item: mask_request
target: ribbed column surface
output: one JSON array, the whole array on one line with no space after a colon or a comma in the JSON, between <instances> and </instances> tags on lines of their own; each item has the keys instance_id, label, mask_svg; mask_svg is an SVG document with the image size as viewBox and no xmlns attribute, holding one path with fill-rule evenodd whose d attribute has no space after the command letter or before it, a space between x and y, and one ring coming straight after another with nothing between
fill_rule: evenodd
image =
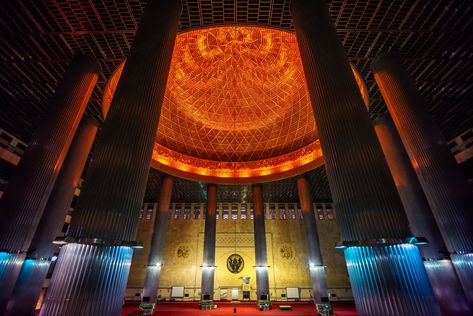
<instances>
[{"instance_id":1,"label":"ribbed column surface","mask_svg":"<svg viewBox=\"0 0 473 316\"><path fill-rule=\"evenodd\" d=\"M457 274L451 261L447 259L440 260L432 260L424 261L424 265L435 296L443 315L453 315L458 316L463 315L465 316L472 315L473 313L466 298L462 287L459 281Z\"/></svg>"},{"instance_id":2,"label":"ribbed column surface","mask_svg":"<svg viewBox=\"0 0 473 316\"><path fill-rule=\"evenodd\" d=\"M308 181L305 177L302 176L297 179L298 192L301 209L302 209L304 226L307 245L308 262L312 284L313 298L315 303L318 304L322 303L321 297L328 298L328 294L326 276L326 272L321 254L319 238L317 231L317 227L315 219L315 215L312 202L312 197Z\"/></svg>"},{"instance_id":3,"label":"ribbed column surface","mask_svg":"<svg viewBox=\"0 0 473 316\"><path fill-rule=\"evenodd\" d=\"M266 239L265 226L264 207L262 189L262 185L252 185L252 191L253 201L254 217L253 221L254 225L255 257L256 273L256 284L257 300L260 300L261 295L267 295L269 300L269 280L267 256Z\"/></svg>"},{"instance_id":4,"label":"ribbed column surface","mask_svg":"<svg viewBox=\"0 0 473 316\"><path fill-rule=\"evenodd\" d=\"M43 284L50 266L50 260L40 260L26 259L23 263L13 291L8 302L7 307L3 316L30 316L34 314L36 305L40 294L43 288Z\"/></svg>"},{"instance_id":5,"label":"ribbed column surface","mask_svg":"<svg viewBox=\"0 0 473 316\"><path fill-rule=\"evenodd\" d=\"M12 252L27 251L40 219L73 137L97 80L99 71L99 67L95 60L85 56L77 55L73 59L54 95L48 106L44 117L34 134L8 185L0 202L0 250Z\"/></svg>"},{"instance_id":6,"label":"ribbed column surface","mask_svg":"<svg viewBox=\"0 0 473 316\"><path fill-rule=\"evenodd\" d=\"M307 83L319 136L325 159L325 165L340 228L342 241L356 241L383 238L404 238L411 235L403 208L363 101L342 46L328 12L326 3L322 0L292 0L291 10Z\"/></svg>"},{"instance_id":7,"label":"ribbed column surface","mask_svg":"<svg viewBox=\"0 0 473 316\"><path fill-rule=\"evenodd\" d=\"M216 220L217 198L217 187L214 183L207 186L207 203L205 215L204 247L203 250L202 279L201 286L201 299L202 301L205 295L209 295L209 299L213 301L214 285L215 255L216 235Z\"/></svg>"},{"instance_id":8,"label":"ribbed column surface","mask_svg":"<svg viewBox=\"0 0 473 316\"><path fill-rule=\"evenodd\" d=\"M420 247L421 255L426 259L441 259L448 258L447 254L447 249L440 233L439 229L413 167L405 150L401 140L392 122L391 118L387 115L380 115L374 121L374 127L398 191L409 221L410 227L415 237L425 237L430 244Z\"/></svg>"},{"instance_id":9,"label":"ribbed column surface","mask_svg":"<svg viewBox=\"0 0 473 316\"><path fill-rule=\"evenodd\" d=\"M427 275L417 247L413 245L403 244L385 246L371 246L349 247L344 251L358 315L389 316L387 315L398 316L423 315L427 316L440 315L440 311L434 299Z\"/></svg>"},{"instance_id":10,"label":"ribbed column surface","mask_svg":"<svg viewBox=\"0 0 473 316\"><path fill-rule=\"evenodd\" d=\"M450 270L452 266L450 260L437 260L441 259L449 259L448 252L439 230L436 222L408 156L389 116L381 115L374 122L374 126L393 177L408 217L411 229L416 237L426 237L429 243L419 248L423 258L430 260L425 264L435 297L443 313L447 315L466 315L470 313L467 301L460 282L455 272Z\"/></svg>"},{"instance_id":11,"label":"ribbed column surface","mask_svg":"<svg viewBox=\"0 0 473 316\"><path fill-rule=\"evenodd\" d=\"M40 222L30 245L30 258L50 258L53 254L52 243L59 234L64 224L64 219L71 204L74 197L74 194L79 182L98 129L98 123L92 116L87 116L81 122L66 157L42 216Z\"/></svg>"},{"instance_id":12,"label":"ribbed column surface","mask_svg":"<svg viewBox=\"0 0 473 316\"><path fill-rule=\"evenodd\" d=\"M291 10L318 133L324 155L327 174L343 242L350 241L354 242L381 239L394 241L411 236L406 215L359 90L353 76L346 56L328 11L327 4L322 0L291 0ZM387 265L408 267L409 262L414 260L420 264L425 278L415 278L407 282L402 274L390 273L391 279L375 279L376 283L370 284L372 277L386 273L385 265L373 264L377 261L366 260L371 269L353 269L350 265L352 260L347 254L362 251L364 247L353 247L346 253L347 264L351 270L350 278L358 310L361 315L389 315L390 311L379 302L385 299L391 299L387 293L402 293L405 289L405 284L425 290L422 299L433 305L424 307L430 312L436 305L419 253L417 249L409 256L402 256L386 253L385 261ZM419 293L409 290L404 293L406 301L392 301L395 310L403 308L414 311L413 315L424 315L416 309ZM365 293L373 284L377 287L367 295ZM409 269L405 268L406 273L410 273Z\"/></svg>"},{"instance_id":13,"label":"ribbed column surface","mask_svg":"<svg viewBox=\"0 0 473 316\"><path fill-rule=\"evenodd\" d=\"M111 316L120 315L132 256L132 248L116 246L99 246L79 244L69 244L62 247L48 291L41 310L40 316L61 315L81 315L88 316L92 315Z\"/></svg>"},{"instance_id":14,"label":"ribbed column surface","mask_svg":"<svg viewBox=\"0 0 473 316\"><path fill-rule=\"evenodd\" d=\"M451 256L452 262L459 277L463 287L466 296L470 303L470 309L473 301L473 253L465 254L460 255L460 254Z\"/></svg>"},{"instance_id":15,"label":"ribbed column surface","mask_svg":"<svg viewBox=\"0 0 473 316\"><path fill-rule=\"evenodd\" d=\"M156 211L153 234L151 241L151 246L146 273L145 282L143 292L143 297L149 297L149 302L155 304L160 274L163 263L163 254L167 223L172 192L173 180L171 176L165 176L162 182L161 187L158 209Z\"/></svg>"},{"instance_id":16,"label":"ribbed column surface","mask_svg":"<svg viewBox=\"0 0 473 316\"><path fill-rule=\"evenodd\" d=\"M13 253L26 252L28 249L60 170L76 130L97 80L99 71L99 67L95 60L85 56L77 55L72 60L54 96L50 102L44 117L34 134L11 179L0 202L0 251L5 251ZM0 278L1 288L12 290L19 272L15 262L12 268L4 268L10 272L7 278ZM4 311L5 305L10 293L0 290L0 314ZM8 260L3 263L8 264Z\"/></svg>"},{"instance_id":17,"label":"ribbed column surface","mask_svg":"<svg viewBox=\"0 0 473 316\"><path fill-rule=\"evenodd\" d=\"M25 254L13 254L4 252L0 252L0 313L2 313L6 307L10 294L14 287L17 278L20 272L24 258L25 258Z\"/></svg>"},{"instance_id":18,"label":"ribbed column surface","mask_svg":"<svg viewBox=\"0 0 473 316\"><path fill-rule=\"evenodd\" d=\"M38 259L50 259L53 255L53 241L59 234L64 224L64 219L73 199L75 190L78 184L96 134L98 128L98 124L96 120L89 116L84 118L78 128L53 188L34 236L31 243L28 257ZM43 282L49 267L49 262L44 260L26 260L23 266L8 304L7 315L28 315L33 312L37 301L41 293Z\"/></svg>"},{"instance_id":19,"label":"ribbed column surface","mask_svg":"<svg viewBox=\"0 0 473 316\"><path fill-rule=\"evenodd\" d=\"M81 193L69 230L68 236L78 239L98 238L103 240L124 241L134 241L137 231L138 217L145 191L154 142L158 125L181 9L181 0L168 0L166 1L151 1L147 4L116 91L94 153L94 158L89 168L86 183Z\"/></svg>"},{"instance_id":20,"label":"ribbed column surface","mask_svg":"<svg viewBox=\"0 0 473 316\"><path fill-rule=\"evenodd\" d=\"M426 108L423 98L417 90L414 82L405 69L398 55L392 54L388 54L378 57L373 63L372 68L375 78L412 163L419 179L448 249L451 252L473 252L473 197L468 189L465 178L449 149L443 135ZM473 279L472 274L469 279Z\"/></svg>"}]
</instances>

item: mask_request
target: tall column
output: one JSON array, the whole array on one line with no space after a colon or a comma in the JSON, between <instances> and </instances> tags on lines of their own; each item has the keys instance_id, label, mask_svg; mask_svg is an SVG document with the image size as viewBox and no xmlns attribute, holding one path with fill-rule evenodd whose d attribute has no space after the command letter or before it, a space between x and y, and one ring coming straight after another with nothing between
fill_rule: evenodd
<instances>
[{"instance_id":1,"label":"tall column","mask_svg":"<svg viewBox=\"0 0 473 316\"><path fill-rule=\"evenodd\" d=\"M30 315L34 309L42 289L43 282L49 269L51 259L53 255L53 250L52 243L60 231L63 226L67 210L71 203L96 134L98 127L98 122L88 115L80 124L69 151L66 157L42 216L30 246L29 253L22 267L14 289L7 306L6 315Z\"/></svg>"},{"instance_id":2,"label":"tall column","mask_svg":"<svg viewBox=\"0 0 473 316\"><path fill-rule=\"evenodd\" d=\"M466 180L449 149L441 132L426 109L423 98L417 90L414 82L405 69L399 57L394 54L387 54L379 57L373 62L372 69L377 83L386 102L388 108L426 196L448 250L452 255L452 259L470 303L473 304L473 198L468 189Z\"/></svg>"},{"instance_id":3,"label":"tall column","mask_svg":"<svg viewBox=\"0 0 473 316\"><path fill-rule=\"evenodd\" d=\"M24 259L57 177L80 120L96 83L100 69L95 60L85 56L77 55L73 59L48 107L44 117L40 125L33 135L28 147L19 163L11 180L0 202L0 314L3 311L14 286Z\"/></svg>"},{"instance_id":4,"label":"tall column","mask_svg":"<svg viewBox=\"0 0 473 316\"><path fill-rule=\"evenodd\" d=\"M214 184L209 184L207 188L207 204L205 214L204 248L203 251L202 279L201 286L201 308L211 308L213 299L214 287L215 254L216 236L216 220L217 198L217 186Z\"/></svg>"},{"instance_id":5,"label":"tall column","mask_svg":"<svg viewBox=\"0 0 473 316\"><path fill-rule=\"evenodd\" d=\"M319 240L313 207L309 184L307 180L304 176L300 176L297 180L299 199L302 211L307 245L309 263L309 268L312 284L313 299L315 304L328 303L328 293L326 277L326 270L321 253Z\"/></svg>"},{"instance_id":6,"label":"tall column","mask_svg":"<svg viewBox=\"0 0 473 316\"><path fill-rule=\"evenodd\" d=\"M70 243L62 247L42 310L40 315L120 315L132 254L131 246L135 244L138 220L144 196L155 137L181 11L181 1L176 0L149 2L145 10L131 49L94 153L94 158L89 168L85 185L82 191L69 228L67 239Z\"/></svg>"},{"instance_id":7,"label":"tall column","mask_svg":"<svg viewBox=\"0 0 473 316\"><path fill-rule=\"evenodd\" d=\"M81 122L60 171L30 246L27 257L22 267L17 281L7 306L6 315L29 315L33 312L41 292L43 283L50 266L50 261L53 255L53 242L60 232L68 209L72 202L75 190L78 185L98 128L98 123L92 116L87 116Z\"/></svg>"},{"instance_id":8,"label":"tall column","mask_svg":"<svg viewBox=\"0 0 473 316\"><path fill-rule=\"evenodd\" d=\"M326 169L340 228L343 247L358 313L362 315L438 315L439 313L418 248L414 245L408 243L412 234L409 230L406 216L359 90L355 81L346 56L333 24L325 2L321 0L292 0L291 10L320 141L323 149Z\"/></svg>"},{"instance_id":9,"label":"tall column","mask_svg":"<svg viewBox=\"0 0 473 316\"><path fill-rule=\"evenodd\" d=\"M145 282L143 292L143 297L149 297L149 303L156 304L156 299L160 274L163 263L163 254L165 237L169 212L169 207L172 194L173 178L167 174L162 181L158 207L156 216L155 217L154 228L151 242L151 246L146 273Z\"/></svg>"},{"instance_id":10,"label":"tall column","mask_svg":"<svg viewBox=\"0 0 473 316\"><path fill-rule=\"evenodd\" d=\"M414 236L423 236L428 240L428 244L420 248L424 263L434 294L441 309L445 315L471 315L471 311L460 282L454 270L444 242L417 177L393 124L389 116L381 115L374 122L375 129L405 210Z\"/></svg>"},{"instance_id":11,"label":"tall column","mask_svg":"<svg viewBox=\"0 0 473 316\"><path fill-rule=\"evenodd\" d=\"M253 221L254 225L255 255L256 277L256 290L258 303L261 299L261 296L266 294L268 302L270 299L269 294L269 280L267 256L266 239L265 227L264 206L262 192L262 185L252 185L253 206L254 212L254 217Z\"/></svg>"}]
</instances>

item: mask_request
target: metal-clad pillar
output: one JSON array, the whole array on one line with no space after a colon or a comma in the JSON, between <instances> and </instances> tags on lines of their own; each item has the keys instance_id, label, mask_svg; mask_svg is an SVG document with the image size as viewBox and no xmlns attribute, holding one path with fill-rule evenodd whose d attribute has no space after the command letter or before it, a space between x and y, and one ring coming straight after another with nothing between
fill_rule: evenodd
<instances>
[{"instance_id":1,"label":"metal-clad pillar","mask_svg":"<svg viewBox=\"0 0 473 316\"><path fill-rule=\"evenodd\" d=\"M302 210L307 246L308 262L312 285L313 299L315 304L328 303L328 293L326 277L326 268L324 264L321 252L315 217L309 184L307 180L304 176L300 176L297 180L298 193L300 204Z\"/></svg>"},{"instance_id":2,"label":"metal-clad pillar","mask_svg":"<svg viewBox=\"0 0 473 316\"><path fill-rule=\"evenodd\" d=\"M387 315L391 314L412 315L438 315L439 313L418 248L410 243L412 234L409 229L406 216L370 119L346 56L328 11L327 4L322 0L291 0L291 11L321 145L324 153L326 169L340 228L343 247L358 312L361 315Z\"/></svg>"},{"instance_id":3,"label":"metal-clad pillar","mask_svg":"<svg viewBox=\"0 0 473 316\"><path fill-rule=\"evenodd\" d=\"M90 116L86 116L81 122L66 157L42 216L30 246L29 253L22 267L14 289L8 303L6 315L29 315L34 309L41 292L44 280L49 269L51 259L53 255L53 245L52 243L59 234L64 224L64 219L71 204L73 199L75 190L78 185L98 128L98 122Z\"/></svg>"},{"instance_id":4,"label":"metal-clad pillar","mask_svg":"<svg viewBox=\"0 0 473 316\"><path fill-rule=\"evenodd\" d=\"M267 255L265 224L264 208L262 186L257 184L252 186L252 191L254 215L253 223L254 223L255 258L256 278L256 285L257 301L270 301L269 284L269 279ZM267 299L262 299L263 295L267 297Z\"/></svg>"},{"instance_id":5,"label":"metal-clad pillar","mask_svg":"<svg viewBox=\"0 0 473 316\"><path fill-rule=\"evenodd\" d=\"M428 244L420 247L420 249L433 291L442 312L446 315L471 315L471 311L460 282L454 270L446 247L422 189L399 136L396 131L391 119L388 115L380 115L374 121L374 126L379 140L408 218L412 232L416 236L423 236L428 240Z\"/></svg>"},{"instance_id":6,"label":"metal-clad pillar","mask_svg":"<svg viewBox=\"0 0 473 316\"><path fill-rule=\"evenodd\" d=\"M168 218L169 214L169 208L172 194L173 180L172 176L166 175L162 181L158 207L153 229L150 252L146 269L146 274L144 287L142 297L149 297L149 303L156 304L156 299L160 274L163 263L163 258L164 244Z\"/></svg>"},{"instance_id":7,"label":"metal-clad pillar","mask_svg":"<svg viewBox=\"0 0 473 316\"><path fill-rule=\"evenodd\" d=\"M215 260L216 232L216 220L217 198L217 186L214 184L208 184L207 189L207 204L205 214L205 224L204 239L203 258L202 271L201 294L201 306L207 308L211 307L214 294L214 282Z\"/></svg>"},{"instance_id":8,"label":"metal-clad pillar","mask_svg":"<svg viewBox=\"0 0 473 316\"><path fill-rule=\"evenodd\" d=\"M96 61L91 58L81 55L76 55L72 60L49 105L41 124L35 132L7 187L5 192L0 202L0 314L4 309L14 286L24 259L43 212L72 140L98 78L100 68Z\"/></svg>"},{"instance_id":9,"label":"metal-clad pillar","mask_svg":"<svg viewBox=\"0 0 473 316\"><path fill-rule=\"evenodd\" d=\"M113 99L90 165L85 184L75 210L69 229L67 239L70 243L62 247L45 301L40 315L120 315L132 254L131 246L135 244L138 216L143 201L156 133L181 11L181 0L169 0L167 1L152 1L147 4Z\"/></svg>"},{"instance_id":10,"label":"metal-clad pillar","mask_svg":"<svg viewBox=\"0 0 473 316\"><path fill-rule=\"evenodd\" d=\"M372 65L373 73L401 139L404 145L430 206L448 250L452 255L452 259L470 303L473 304L473 198L468 189L466 180L449 149L444 137L425 107L423 98L417 90L414 82L405 69L399 56L395 54L385 54L377 58Z\"/></svg>"}]
</instances>

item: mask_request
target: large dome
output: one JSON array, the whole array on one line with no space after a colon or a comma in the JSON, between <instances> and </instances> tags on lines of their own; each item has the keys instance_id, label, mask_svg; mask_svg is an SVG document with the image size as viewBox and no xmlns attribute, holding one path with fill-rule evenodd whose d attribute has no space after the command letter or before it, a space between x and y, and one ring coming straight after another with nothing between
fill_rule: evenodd
<instances>
[{"instance_id":1,"label":"large dome","mask_svg":"<svg viewBox=\"0 0 473 316\"><path fill-rule=\"evenodd\" d=\"M322 160L312 108L307 89L295 34L275 29L241 26L223 26L196 30L178 34L175 45L156 140L153 166L166 172L182 177L217 182L250 182L272 180L308 170L321 164ZM107 85L104 97L104 108L108 108L123 68L123 63L115 72ZM361 79L357 78L363 95L367 95Z\"/></svg>"}]
</instances>

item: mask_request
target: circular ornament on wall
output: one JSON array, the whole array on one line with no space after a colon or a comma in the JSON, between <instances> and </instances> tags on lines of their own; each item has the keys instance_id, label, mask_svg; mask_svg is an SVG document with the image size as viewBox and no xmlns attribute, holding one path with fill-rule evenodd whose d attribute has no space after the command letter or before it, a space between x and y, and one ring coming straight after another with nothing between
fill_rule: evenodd
<instances>
[{"instance_id":1,"label":"circular ornament on wall","mask_svg":"<svg viewBox=\"0 0 473 316\"><path fill-rule=\"evenodd\" d=\"M238 254L232 254L227 258L226 265L228 270L232 273L236 274L240 273L243 269L244 267L244 261L242 257Z\"/></svg>"},{"instance_id":2,"label":"circular ornament on wall","mask_svg":"<svg viewBox=\"0 0 473 316\"><path fill-rule=\"evenodd\" d=\"M188 258L190 254L190 247L186 245L179 245L177 248L176 252L176 256L183 259Z\"/></svg>"},{"instance_id":3,"label":"circular ornament on wall","mask_svg":"<svg viewBox=\"0 0 473 316\"><path fill-rule=\"evenodd\" d=\"M295 255L295 251L293 247L291 245L287 244L283 244L280 248L280 255L283 259L288 260L288 261L293 259Z\"/></svg>"}]
</instances>

